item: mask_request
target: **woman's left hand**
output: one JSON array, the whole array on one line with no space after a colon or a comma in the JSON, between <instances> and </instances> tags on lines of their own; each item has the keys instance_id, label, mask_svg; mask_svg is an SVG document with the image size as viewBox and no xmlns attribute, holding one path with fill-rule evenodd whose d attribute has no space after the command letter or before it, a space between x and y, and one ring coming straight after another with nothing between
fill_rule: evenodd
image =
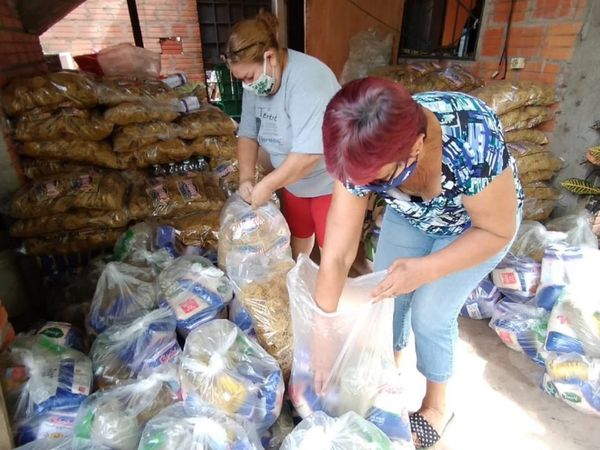
<instances>
[{"instance_id":1,"label":"woman's left hand","mask_svg":"<svg viewBox=\"0 0 600 450\"><path fill-rule=\"evenodd\" d=\"M263 178L263 180L255 185L252 191L251 196L251 206L253 209L258 207L263 206L272 198L273 190L265 183Z\"/></svg>"},{"instance_id":2,"label":"woman's left hand","mask_svg":"<svg viewBox=\"0 0 600 450\"><path fill-rule=\"evenodd\" d=\"M372 291L371 295L374 301L378 301L387 298L391 298L412 292L433 279L431 272L431 268L428 268L424 258L404 258L395 260L388 269L388 273L384 280Z\"/></svg>"}]
</instances>

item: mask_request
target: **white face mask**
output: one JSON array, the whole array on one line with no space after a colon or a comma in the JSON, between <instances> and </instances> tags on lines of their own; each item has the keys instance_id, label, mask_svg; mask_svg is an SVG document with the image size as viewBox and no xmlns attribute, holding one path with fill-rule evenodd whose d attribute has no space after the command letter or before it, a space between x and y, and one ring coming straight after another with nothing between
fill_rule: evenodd
<instances>
[{"instance_id":1,"label":"white face mask","mask_svg":"<svg viewBox=\"0 0 600 450\"><path fill-rule=\"evenodd\" d=\"M270 95L273 89L275 82L275 76L267 75L266 71L267 61L265 57L263 67L263 72L261 76L256 80L250 84L242 83L242 87L246 90L253 93L258 96L266 96Z\"/></svg>"}]
</instances>

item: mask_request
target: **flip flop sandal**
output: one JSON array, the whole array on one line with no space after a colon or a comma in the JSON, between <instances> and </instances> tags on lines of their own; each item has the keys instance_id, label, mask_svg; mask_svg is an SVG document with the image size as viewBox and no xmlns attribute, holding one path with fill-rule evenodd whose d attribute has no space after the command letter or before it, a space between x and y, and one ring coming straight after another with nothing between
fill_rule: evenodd
<instances>
[{"instance_id":1,"label":"flip flop sandal","mask_svg":"<svg viewBox=\"0 0 600 450\"><path fill-rule=\"evenodd\" d=\"M421 444L415 448L429 448L436 444L441 439L441 435L443 435L448 425L454 417L453 413L445 426L440 435L422 415L418 413L409 414L409 419L412 432L415 433L420 443Z\"/></svg>"}]
</instances>

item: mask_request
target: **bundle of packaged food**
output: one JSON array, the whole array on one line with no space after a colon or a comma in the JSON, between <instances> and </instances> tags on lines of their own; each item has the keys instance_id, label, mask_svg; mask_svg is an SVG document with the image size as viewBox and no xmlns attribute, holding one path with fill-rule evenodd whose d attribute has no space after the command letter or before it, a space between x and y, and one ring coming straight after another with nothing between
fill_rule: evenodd
<instances>
[{"instance_id":1,"label":"bundle of packaged food","mask_svg":"<svg viewBox=\"0 0 600 450\"><path fill-rule=\"evenodd\" d=\"M14 425L14 438L16 446L21 446L34 441L42 439L55 441L58 446L60 439L69 438L73 435L73 430L76 416L79 408L74 406L74 408L53 410L37 415L32 416L20 421Z\"/></svg>"},{"instance_id":2,"label":"bundle of packaged food","mask_svg":"<svg viewBox=\"0 0 600 450\"><path fill-rule=\"evenodd\" d=\"M201 109L190 114L181 116L176 122L178 126L180 139L188 140L203 139L207 137L218 136L232 136L236 133L237 126L236 122L221 110L219 108L209 105L202 105Z\"/></svg>"},{"instance_id":3,"label":"bundle of packaged food","mask_svg":"<svg viewBox=\"0 0 600 450\"><path fill-rule=\"evenodd\" d=\"M305 419L318 410L335 417L352 410L378 426L399 448L412 448L412 442L406 401L394 363L392 322L388 320L393 314L394 303L391 298L375 303L370 301L370 293L385 276L384 271L348 280L340 298L337 312L332 314L323 313L314 300L318 268L306 255L300 255L297 264L288 277L294 338L294 362L289 387L290 398L299 415Z\"/></svg>"},{"instance_id":4,"label":"bundle of packaged food","mask_svg":"<svg viewBox=\"0 0 600 450\"><path fill-rule=\"evenodd\" d=\"M146 267L152 269L155 275L159 273L173 261L174 257L167 249L158 246L156 236L158 232L157 225L146 222L141 222L127 229L119 238L115 244L113 250L114 260L138 267Z\"/></svg>"},{"instance_id":5,"label":"bundle of packaged food","mask_svg":"<svg viewBox=\"0 0 600 450\"><path fill-rule=\"evenodd\" d=\"M187 246L196 246L216 251L218 246L218 235L219 229L220 211L208 211L189 214L175 217L171 219L165 219L160 222L169 225L176 229L178 237L183 244Z\"/></svg>"},{"instance_id":6,"label":"bundle of packaged food","mask_svg":"<svg viewBox=\"0 0 600 450\"><path fill-rule=\"evenodd\" d=\"M67 161L63 161L57 158L47 159L36 159L25 156L21 156L20 161L22 170L25 177L31 180L42 178L46 176L66 172L74 172L90 169L84 165Z\"/></svg>"},{"instance_id":7,"label":"bundle of packaged food","mask_svg":"<svg viewBox=\"0 0 600 450\"><path fill-rule=\"evenodd\" d=\"M144 429L138 449L143 450L171 450L192 449L203 450L224 449L247 450L263 450L261 444L252 428L235 416L212 406L191 404L187 402L179 402L167 408L148 422Z\"/></svg>"},{"instance_id":8,"label":"bundle of packaged food","mask_svg":"<svg viewBox=\"0 0 600 450\"><path fill-rule=\"evenodd\" d=\"M283 399L284 385L282 374L275 360L256 343L251 340L236 326L227 320L219 319L201 325L187 337L180 366L180 372L183 395L186 401L213 406L228 414L237 414L249 422L257 431L260 436L271 427L280 414Z\"/></svg>"},{"instance_id":9,"label":"bundle of packaged food","mask_svg":"<svg viewBox=\"0 0 600 450\"><path fill-rule=\"evenodd\" d=\"M101 388L123 383L128 380L146 376L160 366L172 363L176 363L179 359L181 352L176 336L176 322L171 312L162 308L153 311L144 313L138 317L117 322L98 335L91 348L90 355L93 365L96 384Z\"/></svg>"},{"instance_id":10,"label":"bundle of packaged food","mask_svg":"<svg viewBox=\"0 0 600 450\"><path fill-rule=\"evenodd\" d=\"M158 277L157 281L159 300L161 307L168 309L176 319L178 333L184 337L204 323L219 317L233 297L233 288L231 283L222 271L216 267L207 259L200 256L182 256L174 260Z\"/></svg>"},{"instance_id":11,"label":"bundle of packaged food","mask_svg":"<svg viewBox=\"0 0 600 450\"><path fill-rule=\"evenodd\" d=\"M94 442L116 450L137 450L145 424L166 408L179 401L176 370L172 381L166 374L154 374L148 378L98 391L87 398L80 408L74 426L74 434L77 438Z\"/></svg>"},{"instance_id":12,"label":"bundle of packaged food","mask_svg":"<svg viewBox=\"0 0 600 450\"><path fill-rule=\"evenodd\" d=\"M459 314L464 317L469 317L473 319L487 319L491 318L493 313L495 304L502 299L502 295L498 289L493 283L489 276L486 276L480 283L471 293L465 302Z\"/></svg>"},{"instance_id":13,"label":"bundle of packaged food","mask_svg":"<svg viewBox=\"0 0 600 450\"><path fill-rule=\"evenodd\" d=\"M150 311L157 307L157 296L154 284L155 275L152 269L133 266L125 263L117 262L109 262L102 272L95 291L88 318L89 331L94 334L102 333L110 326L139 312Z\"/></svg>"},{"instance_id":14,"label":"bundle of packaged food","mask_svg":"<svg viewBox=\"0 0 600 450\"><path fill-rule=\"evenodd\" d=\"M554 86L540 84L535 82L523 81L515 82L506 80L490 83L473 92L473 95L484 101L496 114L500 116L513 110L527 106L545 106L550 105L556 102L556 94Z\"/></svg>"},{"instance_id":15,"label":"bundle of packaged food","mask_svg":"<svg viewBox=\"0 0 600 450\"><path fill-rule=\"evenodd\" d=\"M281 450L309 450L317 448L331 450L344 450L348 449L361 450L369 450L373 449L384 450L391 450L397 448L381 430L354 412L350 411L336 418L319 411L305 419L288 435L281 446ZM401 448L411 449L412 444Z\"/></svg>"},{"instance_id":16,"label":"bundle of packaged food","mask_svg":"<svg viewBox=\"0 0 600 450\"><path fill-rule=\"evenodd\" d=\"M77 408L90 393L92 388L92 363L86 355L76 350L58 345L43 335L19 336L8 349L0 357L0 376L8 410L13 423L48 412L58 410L68 410Z\"/></svg>"}]
</instances>

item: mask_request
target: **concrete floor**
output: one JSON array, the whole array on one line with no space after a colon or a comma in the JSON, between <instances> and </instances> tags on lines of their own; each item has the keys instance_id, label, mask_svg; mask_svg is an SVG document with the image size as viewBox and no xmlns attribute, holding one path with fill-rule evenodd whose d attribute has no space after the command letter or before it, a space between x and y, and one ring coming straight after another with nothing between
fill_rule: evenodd
<instances>
[{"instance_id":1,"label":"concrete floor","mask_svg":"<svg viewBox=\"0 0 600 450\"><path fill-rule=\"evenodd\" d=\"M586 415L571 408L564 403L547 395L539 386L543 371L523 355L507 348L489 327L487 322L460 318L460 337L456 359L456 373L452 383L449 397L455 413L455 417L435 450L519 450L523 449L542 450L600 449L600 417ZM409 390L409 404L412 411L418 407L424 391L424 379L415 369L415 357L413 349L404 356L402 372Z\"/></svg>"}]
</instances>

